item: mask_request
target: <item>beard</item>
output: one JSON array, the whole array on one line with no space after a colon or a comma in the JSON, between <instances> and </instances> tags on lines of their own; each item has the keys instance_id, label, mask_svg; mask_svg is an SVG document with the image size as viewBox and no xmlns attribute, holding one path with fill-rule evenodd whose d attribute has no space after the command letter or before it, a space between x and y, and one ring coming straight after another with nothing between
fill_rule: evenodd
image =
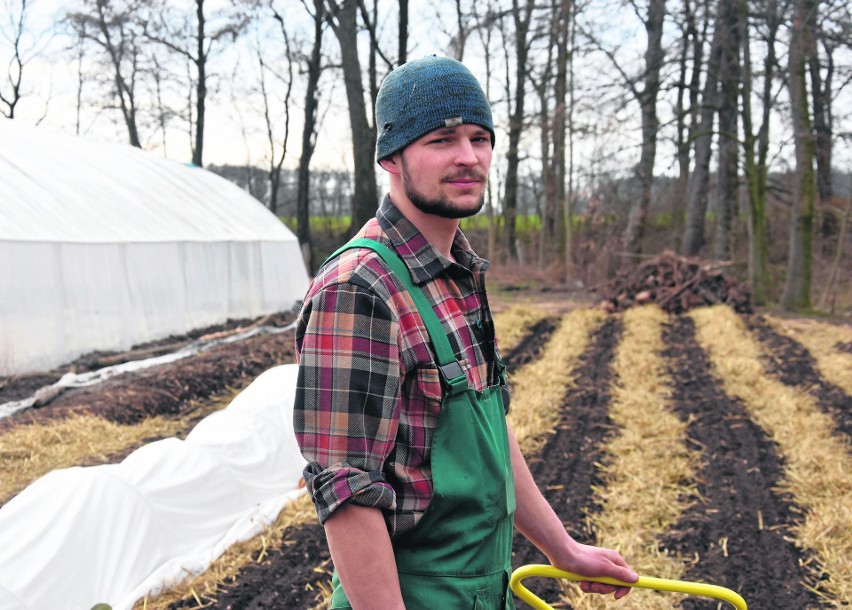
<instances>
[{"instance_id":1,"label":"beard","mask_svg":"<svg viewBox=\"0 0 852 610\"><path fill-rule=\"evenodd\" d=\"M417 191L409 174L403 157L401 164L403 188L406 195L414 206L421 212L449 219L459 219L474 216L483 208L485 200L485 191L483 190L476 205L470 208L458 206L451 202L445 194L435 198L430 198ZM463 174L451 176L446 179L472 178L478 180L485 180L481 174L468 172Z\"/></svg>"}]
</instances>

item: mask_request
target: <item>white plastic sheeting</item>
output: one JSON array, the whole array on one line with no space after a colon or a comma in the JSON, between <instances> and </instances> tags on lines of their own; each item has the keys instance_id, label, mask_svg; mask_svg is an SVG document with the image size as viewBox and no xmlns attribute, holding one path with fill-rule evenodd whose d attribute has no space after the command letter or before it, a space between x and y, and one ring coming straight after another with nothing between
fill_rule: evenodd
<instances>
[{"instance_id":1,"label":"white plastic sheeting","mask_svg":"<svg viewBox=\"0 0 852 610\"><path fill-rule=\"evenodd\" d=\"M253 317L290 308L304 295L308 280L297 239L269 210L239 187L203 169L187 166L128 146L102 143L0 120L0 280L0 375L50 368L89 350L122 350L139 343L234 318Z\"/></svg>"},{"instance_id":2,"label":"white plastic sheeting","mask_svg":"<svg viewBox=\"0 0 852 610\"><path fill-rule=\"evenodd\" d=\"M130 609L136 600L202 571L231 544L254 535L276 518L284 504L304 491L298 485L305 462L295 441L292 423L297 364L274 367L261 375L223 410L209 415L196 426L184 441L171 437L139 448L119 464L56 470L38 480L0 509L0 610L87 610L100 601L118 610Z\"/></svg>"}]
</instances>

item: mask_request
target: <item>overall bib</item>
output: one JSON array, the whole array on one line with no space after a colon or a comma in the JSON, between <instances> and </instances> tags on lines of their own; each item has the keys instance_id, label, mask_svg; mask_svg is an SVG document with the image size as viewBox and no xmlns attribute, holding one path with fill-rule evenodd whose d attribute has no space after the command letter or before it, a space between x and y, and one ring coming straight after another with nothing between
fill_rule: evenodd
<instances>
[{"instance_id":1,"label":"overall bib","mask_svg":"<svg viewBox=\"0 0 852 610\"><path fill-rule=\"evenodd\" d=\"M418 524L393 542L402 595L408 610L510 610L515 607L508 585L511 570L511 552L515 498L501 383L480 393L469 387L463 369L457 361L437 316L420 288L415 285L405 264L390 248L373 240L361 238L351 242L332 255L351 248L368 248L374 250L398 277L410 294L426 327L435 352L444 387L441 408L433 438L431 458L433 491L430 503ZM335 572L333 579L332 609L351 608ZM501 382L504 378L502 363L498 362ZM376 582L374 586L379 589L384 583Z\"/></svg>"}]
</instances>

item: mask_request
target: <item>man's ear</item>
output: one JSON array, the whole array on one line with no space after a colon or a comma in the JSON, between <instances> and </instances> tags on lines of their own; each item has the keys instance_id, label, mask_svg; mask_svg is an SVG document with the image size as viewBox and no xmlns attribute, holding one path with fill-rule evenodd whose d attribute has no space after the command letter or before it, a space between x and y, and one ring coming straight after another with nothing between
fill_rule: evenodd
<instances>
[{"instance_id":1,"label":"man's ear","mask_svg":"<svg viewBox=\"0 0 852 610\"><path fill-rule=\"evenodd\" d=\"M396 153L379 161L379 165L387 172L393 174L401 174L401 166L399 157L399 153Z\"/></svg>"}]
</instances>

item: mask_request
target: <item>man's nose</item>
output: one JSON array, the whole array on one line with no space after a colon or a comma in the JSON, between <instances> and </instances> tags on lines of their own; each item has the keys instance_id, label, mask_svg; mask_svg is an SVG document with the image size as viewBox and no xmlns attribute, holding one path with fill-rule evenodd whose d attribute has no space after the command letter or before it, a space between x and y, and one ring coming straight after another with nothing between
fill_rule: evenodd
<instances>
[{"instance_id":1,"label":"man's nose","mask_svg":"<svg viewBox=\"0 0 852 610\"><path fill-rule=\"evenodd\" d=\"M458 142L456 152L456 163L462 165L475 165L479 163L479 158L471 140L466 138L461 138Z\"/></svg>"}]
</instances>

